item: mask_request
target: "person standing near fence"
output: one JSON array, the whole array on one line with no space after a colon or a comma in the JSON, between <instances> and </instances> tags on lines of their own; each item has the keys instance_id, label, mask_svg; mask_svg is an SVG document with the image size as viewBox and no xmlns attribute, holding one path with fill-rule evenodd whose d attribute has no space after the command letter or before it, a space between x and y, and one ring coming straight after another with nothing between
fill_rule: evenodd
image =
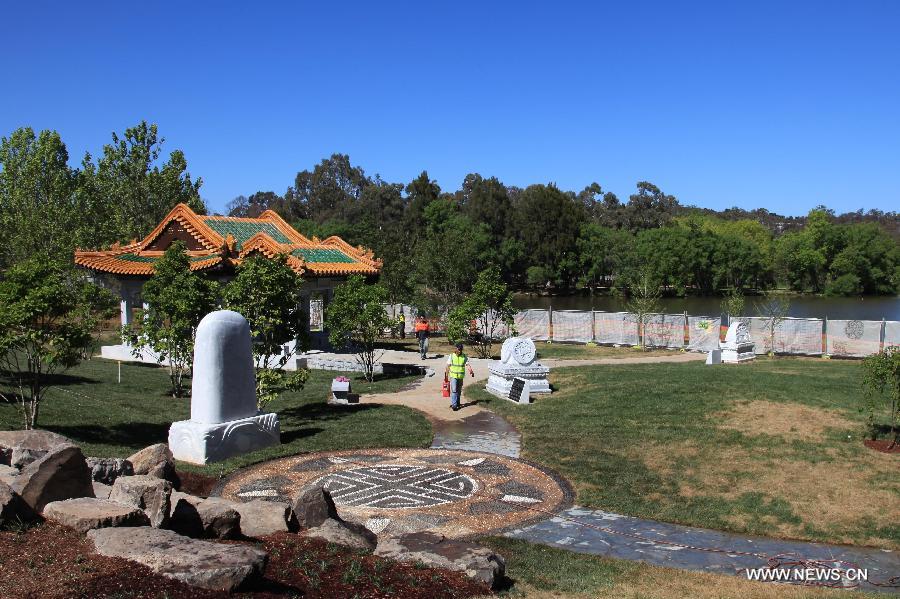
<instances>
[{"instance_id":1,"label":"person standing near fence","mask_svg":"<svg viewBox=\"0 0 900 599\"><path fill-rule=\"evenodd\" d=\"M468 363L468 358L463 352L463 343L457 343L455 347L455 352L448 357L447 365L445 371L445 379L449 378L450 386L451 408L454 412L460 409L460 400L466 368L468 368L470 376L474 377L474 372L472 368Z\"/></svg>"},{"instance_id":2,"label":"person standing near fence","mask_svg":"<svg viewBox=\"0 0 900 599\"><path fill-rule=\"evenodd\" d=\"M426 359L429 343L429 337L430 331L428 322L424 315L419 315L414 326L415 333L418 340L421 359Z\"/></svg>"}]
</instances>

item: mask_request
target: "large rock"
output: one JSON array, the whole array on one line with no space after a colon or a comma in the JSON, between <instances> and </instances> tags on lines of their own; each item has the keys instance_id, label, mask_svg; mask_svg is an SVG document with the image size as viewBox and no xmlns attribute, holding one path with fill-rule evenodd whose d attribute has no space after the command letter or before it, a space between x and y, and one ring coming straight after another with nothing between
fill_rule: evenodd
<instances>
[{"instance_id":1,"label":"large rock","mask_svg":"<svg viewBox=\"0 0 900 599\"><path fill-rule=\"evenodd\" d=\"M243 536L256 538L270 535L279 532L288 532L297 530L297 521L290 506L280 502L269 501L258 499L245 503L235 503L234 508L241 514L240 529Z\"/></svg>"},{"instance_id":2,"label":"large rock","mask_svg":"<svg viewBox=\"0 0 900 599\"><path fill-rule=\"evenodd\" d=\"M17 446L11 449L10 466L18 469L22 469L32 463L45 456L50 450L34 449Z\"/></svg>"},{"instance_id":3,"label":"large rock","mask_svg":"<svg viewBox=\"0 0 900 599\"><path fill-rule=\"evenodd\" d=\"M379 540L374 554L399 561L420 562L430 566L444 568L462 572L471 578L483 582L492 587L498 584L505 574L505 560L499 555L487 548L469 542L453 540L431 532L418 532L395 537L386 537Z\"/></svg>"},{"instance_id":4,"label":"large rock","mask_svg":"<svg viewBox=\"0 0 900 599\"><path fill-rule=\"evenodd\" d=\"M17 447L28 449L46 451L63 444L73 444L68 438L58 434L43 430L26 430L22 431L0 431L0 448L11 449Z\"/></svg>"},{"instance_id":5,"label":"large rock","mask_svg":"<svg viewBox=\"0 0 900 599\"><path fill-rule=\"evenodd\" d=\"M302 528L313 528L319 526L329 519L335 519L340 520L333 500L329 492L321 487L315 487L300 494L295 500L292 507L298 523Z\"/></svg>"},{"instance_id":6,"label":"large rock","mask_svg":"<svg viewBox=\"0 0 900 599\"><path fill-rule=\"evenodd\" d=\"M109 528L90 530L87 535L100 555L124 558L143 564L159 574L182 581L188 584L214 590L231 591L248 579L259 575L263 570L267 556L263 551L244 545L215 543L187 538L172 531L144 527L134 528Z\"/></svg>"},{"instance_id":7,"label":"large rock","mask_svg":"<svg viewBox=\"0 0 900 599\"><path fill-rule=\"evenodd\" d=\"M92 485L94 492L95 497L99 499L108 499L111 493L112 487L106 484L94 481Z\"/></svg>"},{"instance_id":8,"label":"large rock","mask_svg":"<svg viewBox=\"0 0 900 599\"><path fill-rule=\"evenodd\" d=\"M93 480L108 485L112 485L118 476L126 476L134 474L133 466L128 460L117 458L105 458L87 457L86 461L91 470Z\"/></svg>"},{"instance_id":9,"label":"large rock","mask_svg":"<svg viewBox=\"0 0 900 599\"><path fill-rule=\"evenodd\" d=\"M21 497L6 484L0 481L0 525L21 521L28 521L33 519L35 515L33 511Z\"/></svg>"},{"instance_id":10,"label":"large rock","mask_svg":"<svg viewBox=\"0 0 900 599\"><path fill-rule=\"evenodd\" d=\"M109 500L140 508L146 513L153 527L168 527L171 503L172 484L168 481L145 475L118 477L113 485Z\"/></svg>"},{"instance_id":11,"label":"large rock","mask_svg":"<svg viewBox=\"0 0 900 599\"><path fill-rule=\"evenodd\" d=\"M204 536L210 538L218 538L229 539L238 537L240 533L241 515L234 507L233 503L224 499L212 498L201 501L196 507L197 512L201 522Z\"/></svg>"},{"instance_id":12,"label":"large rock","mask_svg":"<svg viewBox=\"0 0 900 599\"><path fill-rule=\"evenodd\" d=\"M12 476L16 476L19 474L19 470L14 467L2 464L0 464L0 477Z\"/></svg>"},{"instance_id":13,"label":"large rock","mask_svg":"<svg viewBox=\"0 0 900 599\"><path fill-rule=\"evenodd\" d=\"M74 445L64 444L52 448L47 455L24 468L19 475L15 477L11 486L35 512L41 513L45 505L51 502L80 497L93 497L94 495L90 473L81 450Z\"/></svg>"},{"instance_id":14,"label":"large rock","mask_svg":"<svg viewBox=\"0 0 900 599\"><path fill-rule=\"evenodd\" d=\"M102 499L90 498L78 498L49 503L45 506L43 515L47 519L84 533L93 529L111 527L130 527L145 526L150 523L144 511L136 507Z\"/></svg>"},{"instance_id":15,"label":"large rock","mask_svg":"<svg viewBox=\"0 0 900 599\"><path fill-rule=\"evenodd\" d=\"M195 538L202 537L204 533L202 521L197 508L203 500L198 497L176 491L173 491L171 498L171 506L169 528L183 535Z\"/></svg>"},{"instance_id":16,"label":"large rock","mask_svg":"<svg viewBox=\"0 0 900 599\"><path fill-rule=\"evenodd\" d=\"M305 536L321 539L333 543L357 549L371 552L375 549L378 541L377 536L363 525L334 519L327 519L320 525L305 531Z\"/></svg>"},{"instance_id":17,"label":"large rock","mask_svg":"<svg viewBox=\"0 0 900 599\"><path fill-rule=\"evenodd\" d=\"M132 464L134 475L144 475L148 474L162 462L173 462L173 456L167 444L160 443L145 448L130 456L127 460Z\"/></svg>"}]
</instances>

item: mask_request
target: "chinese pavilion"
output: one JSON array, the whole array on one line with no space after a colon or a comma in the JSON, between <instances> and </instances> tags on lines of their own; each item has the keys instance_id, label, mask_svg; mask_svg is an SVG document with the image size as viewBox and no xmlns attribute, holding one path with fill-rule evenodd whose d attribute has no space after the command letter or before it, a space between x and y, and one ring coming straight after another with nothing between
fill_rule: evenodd
<instances>
[{"instance_id":1,"label":"chinese pavilion","mask_svg":"<svg viewBox=\"0 0 900 599\"><path fill-rule=\"evenodd\" d=\"M180 240L185 246L191 262L191 270L204 272L217 279L225 281L233 277L235 268L246 258L253 255L261 255L271 258L280 254L287 255L287 264L304 278L303 296L310 319L311 336L314 346L324 343L322 312L336 285L352 274L370 276L379 275L382 263L367 249L352 246L335 235L322 241L303 236L272 210L265 211L256 218L247 218L197 215L186 204L178 204L147 237L140 241L133 240L126 245L114 244L108 251L75 251L75 264L95 272L99 282L119 293L121 300L121 321L124 326L132 322L133 310L142 306L141 291L144 282L154 274L154 264L172 243Z\"/></svg>"}]
</instances>

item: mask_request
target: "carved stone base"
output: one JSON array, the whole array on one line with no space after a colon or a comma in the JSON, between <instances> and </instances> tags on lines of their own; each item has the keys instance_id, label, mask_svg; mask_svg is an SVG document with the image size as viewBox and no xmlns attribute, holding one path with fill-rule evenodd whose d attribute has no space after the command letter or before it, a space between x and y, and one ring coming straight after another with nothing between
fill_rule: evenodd
<instances>
[{"instance_id":1,"label":"carved stone base","mask_svg":"<svg viewBox=\"0 0 900 599\"><path fill-rule=\"evenodd\" d=\"M755 359L754 344L750 343L748 344L744 343L733 346L729 346L725 344L721 344L721 359L722 363L731 364L745 362Z\"/></svg>"},{"instance_id":2,"label":"carved stone base","mask_svg":"<svg viewBox=\"0 0 900 599\"><path fill-rule=\"evenodd\" d=\"M511 366L498 362L494 362L489 367L489 377L486 390L501 397L508 398L510 389L515 378L522 378L528 381L531 394L551 394L548 378L550 368L537 363L526 366Z\"/></svg>"},{"instance_id":3,"label":"carved stone base","mask_svg":"<svg viewBox=\"0 0 900 599\"><path fill-rule=\"evenodd\" d=\"M220 461L270 446L280 444L280 426L277 413L266 413L251 417L218 424L208 424L187 420L173 423L170 428L168 441L169 447L175 459L199 465Z\"/></svg>"}]
</instances>

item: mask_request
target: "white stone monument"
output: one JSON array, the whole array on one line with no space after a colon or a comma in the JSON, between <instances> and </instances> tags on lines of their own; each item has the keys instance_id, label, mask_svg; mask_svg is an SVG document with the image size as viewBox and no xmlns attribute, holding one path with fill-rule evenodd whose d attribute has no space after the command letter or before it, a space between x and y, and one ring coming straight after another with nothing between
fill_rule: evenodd
<instances>
[{"instance_id":1,"label":"white stone monument","mask_svg":"<svg viewBox=\"0 0 900 599\"><path fill-rule=\"evenodd\" d=\"M740 363L753 360L755 358L754 347L747 325L743 322L736 320L730 324L726 334L725 341L720 343L721 355L721 359L723 363L730 364Z\"/></svg>"},{"instance_id":2,"label":"white stone monument","mask_svg":"<svg viewBox=\"0 0 900 599\"><path fill-rule=\"evenodd\" d=\"M274 413L260 413L257 408L255 374L252 354L249 322L238 312L223 310L210 313L202 319L197 329L194 352L193 383L190 420L174 422L169 430L169 446L176 459L197 464L205 464L222 460L280 443L280 430L278 416Z\"/></svg>"},{"instance_id":3,"label":"white stone monument","mask_svg":"<svg viewBox=\"0 0 900 599\"><path fill-rule=\"evenodd\" d=\"M527 380L529 395L551 394L548 378L550 369L535 360L536 350L534 343L530 338L522 337L512 337L504 341L501 351L501 361L491 361L489 368L489 377L486 389L493 394L510 400L510 392L514 379L518 378Z\"/></svg>"}]
</instances>

